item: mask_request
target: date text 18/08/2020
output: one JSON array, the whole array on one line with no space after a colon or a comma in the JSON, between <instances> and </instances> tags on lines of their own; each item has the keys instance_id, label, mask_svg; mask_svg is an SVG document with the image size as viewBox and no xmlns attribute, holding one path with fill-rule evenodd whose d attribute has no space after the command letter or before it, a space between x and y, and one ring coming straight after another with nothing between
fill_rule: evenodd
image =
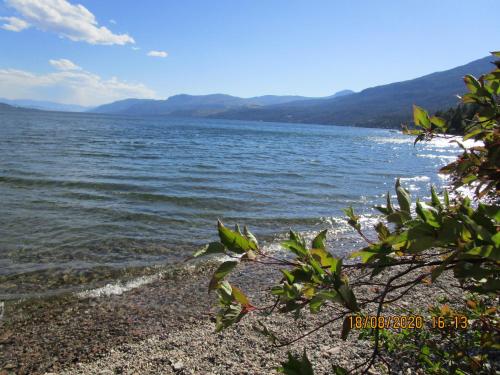
<instances>
[{"instance_id":1,"label":"date text 18/08/2020","mask_svg":"<svg viewBox=\"0 0 500 375\"><path fill-rule=\"evenodd\" d=\"M348 323L351 329L371 329L375 328L384 329L422 329L425 324L425 320L423 316L419 315L405 315L377 316L373 315L359 316L354 316L352 315L348 317ZM430 323L433 329L467 329L469 324L466 316L460 315L453 316L432 316Z\"/></svg>"}]
</instances>

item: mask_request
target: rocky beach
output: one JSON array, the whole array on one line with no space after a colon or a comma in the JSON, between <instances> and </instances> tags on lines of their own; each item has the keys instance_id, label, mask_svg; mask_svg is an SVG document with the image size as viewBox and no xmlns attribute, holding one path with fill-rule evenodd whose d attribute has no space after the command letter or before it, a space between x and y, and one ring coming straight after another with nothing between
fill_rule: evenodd
<instances>
[{"instance_id":1,"label":"rocky beach","mask_svg":"<svg viewBox=\"0 0 500 375\"><path fill-rule=\"evenodd\" d=\"M252 374L276 374L276 368L286 357L288 351L301 352L305 347L317 374L328 374L333 363L349 367L361 362L371 354L370 342L358 340L356 331L352 331L347 341L340 340L340 324L333 324L289 346L276 348L254 328L259 320L281 337L292 339L324 322L333 311L327 308L316 314L306 313L295 322L291 315L275 314L271 316L254 313L247 316L238 324L220 333L214 333L214 317L217 306L214 296L207 293L207 285L215 263L211 262L170 269L148 284L117 294L96 296L70 295L54 298L25 301L6 305L0 331L0 374ZM259 264L248 264L233 277L232 281L247 291L253 302L261 306L272 303L266 292L279 275ZM453 288L443 288L440 283L430 285L421 284L391 308L395 313L425 312L430 295L449 295L454 293ZM401 358L390 371L404 374L419 373L411 366L411 358ZM373 373L386 373L387 369L380 368ZM445 276L444 286L450 280Z\"/></svg>"}]
</instances>

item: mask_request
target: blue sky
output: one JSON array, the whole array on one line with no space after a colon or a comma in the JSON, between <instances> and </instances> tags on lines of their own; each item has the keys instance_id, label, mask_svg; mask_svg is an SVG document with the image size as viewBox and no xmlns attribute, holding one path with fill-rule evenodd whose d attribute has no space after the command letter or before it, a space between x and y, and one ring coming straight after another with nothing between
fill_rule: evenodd
<instances>
[{"instance_id":1,"label":"blue sky","mask_svg":"<svg viewBox=\"0 0 500 375\"><path fill-rule=\"evenodd\" d=\"M443 70L486 56L490 50L500 49L500 29L492 16L498 9L498 0L477 0L473 2L456 0L376 0L335 1L331 0L143 0L0 0L0 97L39 99L85 105L95 105L128 97L146 97L163 98L180 93L196 94L223 93L245 97L269 94L293 94L311 96L326 96L343 89L359 90L373 86L417 77L434 71Z\"/></svg>"}]
</instances>

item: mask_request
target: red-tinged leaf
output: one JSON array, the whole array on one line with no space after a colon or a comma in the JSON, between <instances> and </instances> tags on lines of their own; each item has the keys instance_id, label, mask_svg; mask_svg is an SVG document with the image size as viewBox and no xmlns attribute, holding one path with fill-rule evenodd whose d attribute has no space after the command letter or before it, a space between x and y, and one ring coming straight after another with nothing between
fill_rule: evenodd
<instances>
[{"instance_id":1,"label":"red-tinged leaf","mask_svg":"<svg viewBox=\"0 0 500 375\"><path fill-rule=\"evenodd\" d=\"M233 285L232 288L232 295L234 299L242 305L246 307L252 306L248 298L240 289Z\"/></svg>"}]
</instances>

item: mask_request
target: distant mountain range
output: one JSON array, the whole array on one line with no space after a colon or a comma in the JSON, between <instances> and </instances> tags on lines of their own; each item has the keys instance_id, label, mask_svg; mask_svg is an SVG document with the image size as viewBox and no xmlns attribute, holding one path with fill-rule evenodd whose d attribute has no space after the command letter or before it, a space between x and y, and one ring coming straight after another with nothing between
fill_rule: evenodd
<instances>
[{"instance_id":1,"label":"distant mountain range","mask_svg":"<svg viewBox=\"0 0 500 375\"><path fill-rule=\"evenodd\" d=\"M0 110L1 112L14 111L36 111L35 109L20 107L14 106L0 102Z\"/></svg>"},{"instance_id":2,"label":"distant mountain range","mask_svg":"<svg viewBox=\"0 0 500 375\"><path fill-rule=\"evenodd\" d=\"M299 96L280 96L270 95L248 98L243 98L222 94L200 95L196 96L192 95L183 94L170 97L165 100L137 99L127 99L100 106L89 111L95 113L107 113L137 115L162 115L188 117L203 117L216 115L233 110L261 108L269 106L318 99ZM353 91L348 90L344 90L333 95L319 100L334 98L353 94Z\"/></svg>"},{"instance_id":3,"label":"distant mountain range","mask_svg":"<svg viewBox=\"0 0 500 375\"><path fill-rule=\"evenodd\" d=\"M411 119L412 104L417 104L431 111L446 109L455 106L458 102L457 96L466 90L462 78L467 74L478 76L491 70L492 57L485 57L462 66L410 80L369 88L357 93L347 90L328 97L320 98L311 98L296 96L264 96L245 99L221 94L199 96L179 95L171 97L166 100L149 100L127 99L95 108L91 112L139 115L161 115L191 117L203 117L223 119L303 123L329 124L378 127L399 127L401 123Z\"/></svg>"},{"instance_id":4,"label":"distant mountain range","mask_svg":"<svg viewBox=\"0 0 500 375\"><path fill-rule=\"evenodd\" d=\"M43 101L24 99L18 99L14 100L2 98L0 98L0 103L8 104L15 107L18 107L34 109L52 111L75 112L84 112L89 110L92 108L77 105L69 104L64 104L53 102L47 101Z\"/></svg>"},{"instance_id":5,"label":"distant mountain range","mask_svg":"<svg viewBox=\"0 0 500 375\"><path fill-rule=\"evenodd\" d=\"M399 127L401 123L411 119L412 105L416 104L432 111L447 109L454 106L458 103L457 95L465 93L465 86L462 79L466 74L472 74L476 77L489 71L493 68L490 62L495 60L491 57L486 57L462 66L452 69L427 75L416 79L369 88L351 95L323 100L317 100L297 101L283 104L267 106L262 108L240 109L232 110L210 116L227 119L285 122L327 124L378 127Z\"/></svg>"},{"instance_id":6,"label":"distant mountain range","mask_svg":"<svg viewBox=\"0 0 500 375\"><path fill-rule=\"evenodd\" d=\"M350 90L344 90L327 97L317 98L298 96L280 96L270 95L248 98L243 98L222 94L200 95L176 95L164 100L140 99L125 99L91 109L79 106L74 106L48 102L28 100L10 100L0 99L0 101L12 105L47 110L118 114L140 116L154 115L178 117L201 117L223 119L326 124L378 127L399 127L401 123L411 119L412 104L417 104L431 111L442 110L455 106L458 102L457 96L466 91L462 78L467 74L478 76L491 70L493 58L485 57L462 66L410 80L369 88L357 93Z\"/></svg>"}]
</instances>

